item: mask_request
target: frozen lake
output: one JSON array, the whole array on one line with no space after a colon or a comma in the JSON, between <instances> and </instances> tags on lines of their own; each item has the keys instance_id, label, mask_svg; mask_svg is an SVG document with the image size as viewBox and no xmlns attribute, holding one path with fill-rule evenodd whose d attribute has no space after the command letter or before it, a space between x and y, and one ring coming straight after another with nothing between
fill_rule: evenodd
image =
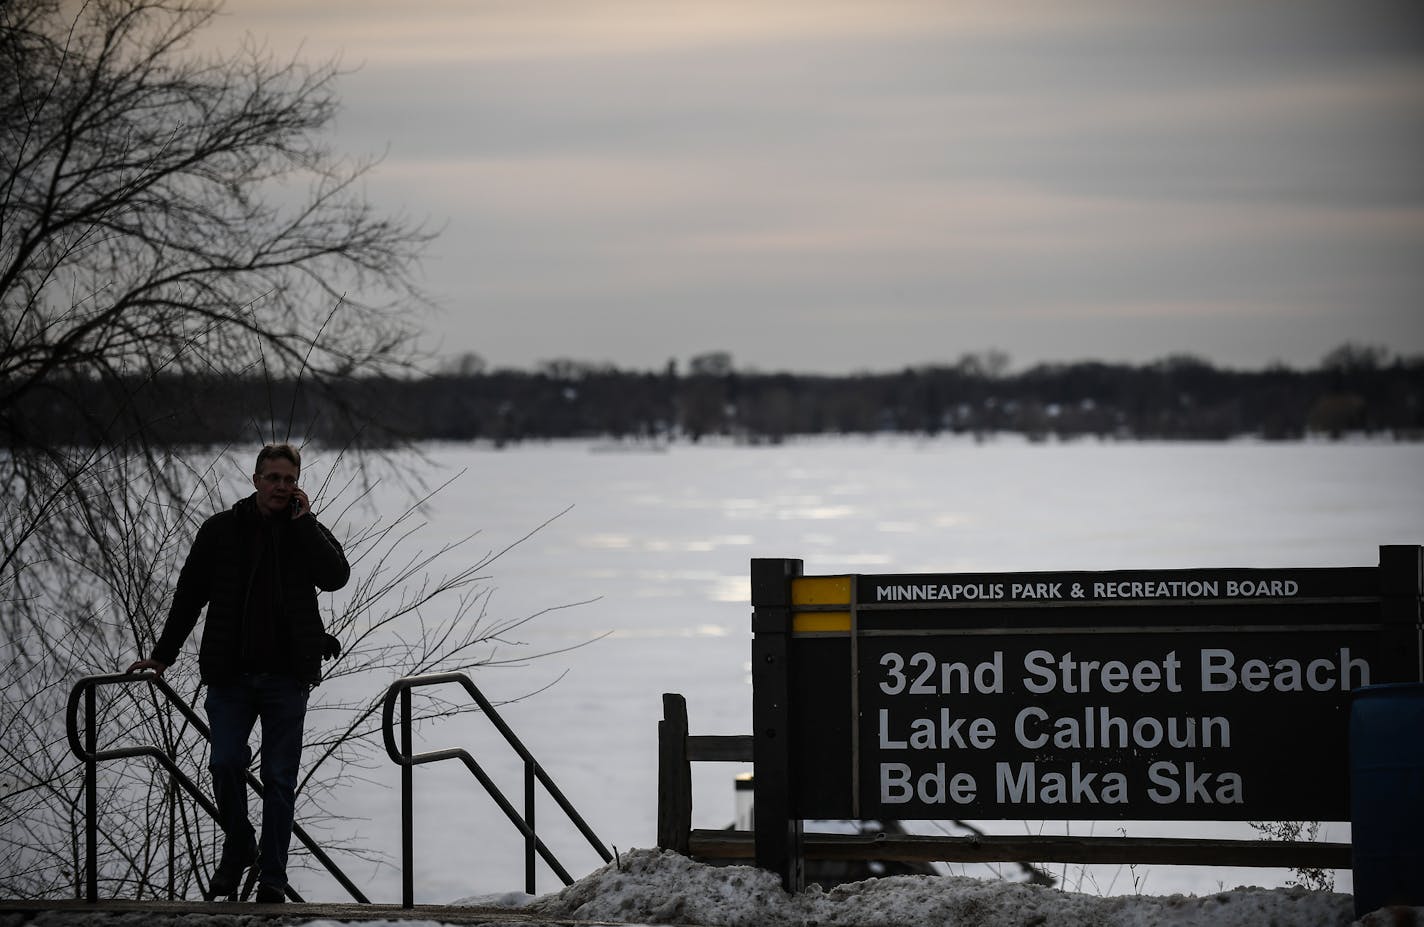
<instances>
[{"instance_id":1,"label":"frozen lake","mask_svg":"<svg viewBox=\"0 0 1424 927\"><path fill-rule=\"evenodd\" d=\"M800 557L808 574L919 572L1374 566L1380 544L1424 542L1424 445L1387 443L1035 444L1007 437L979 444L967 439L818 439L764 447L675 445L663 452L613 451L585 442L522 445L498 451L482 446L428 446L433 482L466 471L436 497L414 542L427 550L479 530L469 554L502 548L565 509L570 510L499 560L492 569L490 613L507 618L583 601L542 615L513 635L524 644L507 655L560 650L605 634L592 644L520 665L479 669L473 678L491 698L504 699L556 684L501 711L604 841L622 850L655 845L657 725L664 691L686 695L694 734L749 734L751 725L749 559L756 557ZM523 888L522 840L463 766L444 764L416 769L416 901L425 903ZM1282 885L1288 871L1052 866L1069 889L1108 893L1208 892L1241 884ZM340 795L340 812L357 817L336 829L399 860L399 800L397 768L384 763ZM468 717L429 728L425 749L464 745L496 772L518 806L519 770L486 721ZM723 827L733 820L733 776L744 767L700 763L694 770L694 827ZM576 879L601 863L570 829L557 827L553 802L541 800L539 824ZM400 871L341 859L375 901L399 901ZM1245 824L1130 826L1129 832L1255 837ZM1094 824L977 822L998 833L1094 832ZM293 881L310 898L342 897L324 877L300 872ZM558 879L540 866L539 893L559 888ZM403 506L393 489L378 504L392 513ZM307 474L319 474L324 462L314 456ZM1118 833L1115 823L1096 826L1099 834ZM1349 839L1341 826L1322 838ZM1349 891L1349 872L1343 872L1336 888Z\"/></svg>"}]
</instances>

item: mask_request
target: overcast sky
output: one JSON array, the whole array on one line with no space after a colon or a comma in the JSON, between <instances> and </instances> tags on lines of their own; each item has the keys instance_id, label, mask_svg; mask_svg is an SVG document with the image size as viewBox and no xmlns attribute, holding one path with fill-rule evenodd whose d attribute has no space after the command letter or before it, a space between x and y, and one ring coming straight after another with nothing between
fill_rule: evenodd
<instances>
[{"instance_id":1,"label":"overcast sky","mask_svg":"<svg viewBox=\"0 0 1424 927\"><path fill-rule=\"evenodd\" d=\"M425 284L442 308L429 322L445 354L474 351L496 366L526 366L556 356L649 369L711 350L729 350L739 368L840 372L895 369L997 347L1019 368L1042 360L1147 360L1188 352L1229 367L1310 366L1347 339L1424 354L1424 3L1314 0L1042 0L230 0L211 38L229 45L248 32L278 50L358 68L338 85L344 106L333 141L344 152L386 156L367 186L375 203L443 228L425 263Z\"/></svg>"}]
</instances>

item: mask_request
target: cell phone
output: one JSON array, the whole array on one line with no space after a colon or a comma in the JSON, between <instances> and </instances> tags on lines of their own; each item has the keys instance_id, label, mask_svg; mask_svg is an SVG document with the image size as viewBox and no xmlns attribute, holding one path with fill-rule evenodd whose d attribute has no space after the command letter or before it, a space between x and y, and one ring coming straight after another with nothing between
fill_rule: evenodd
<instances>
[{"instance_id":1,"label":"cell phone","mask_svg":"<svg viewBox=\"0 0 1424 927\"><path fill-rule=\"evenodd\" d=\"M301 508L300 498L293 494L289 502L289 514L294 518L300 514Z\"/></svg>"}]
</instances>

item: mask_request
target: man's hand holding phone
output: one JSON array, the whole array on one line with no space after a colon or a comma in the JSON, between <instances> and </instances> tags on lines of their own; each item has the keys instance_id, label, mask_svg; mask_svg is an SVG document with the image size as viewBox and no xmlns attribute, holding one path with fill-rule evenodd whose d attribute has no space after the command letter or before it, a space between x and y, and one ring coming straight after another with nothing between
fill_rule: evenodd
<instances>
[{"instance_id":1,"label":"man's hand holding phone","mask_svg":"<svg viewBox=\"0 0 1424 927\"><path fill-rule=\"evenodd\" d=\"M290 498L289 505L290 517L295 520L311 512L310 501L306 494L302 489L294 487Z\"/></svg>"}]
</instances>

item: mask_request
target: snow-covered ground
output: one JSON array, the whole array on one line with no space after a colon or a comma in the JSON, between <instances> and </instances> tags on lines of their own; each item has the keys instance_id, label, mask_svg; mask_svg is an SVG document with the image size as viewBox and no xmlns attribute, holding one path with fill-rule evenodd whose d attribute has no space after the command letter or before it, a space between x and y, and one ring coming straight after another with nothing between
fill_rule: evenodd
<instances>
[{"instance_id":1,"label":"snow-covered ground","mask_svg":"<svg viewBox=\"0 0 1424 927\"><path fill-rule=\"evenodd\" d=\"M823 891L817 888L793 896L782 890L776 875L751 867L709 867L665 850L632 850L561 891L535 898L514 894L474 896L455 903L483 907L518 907L529 925L586 921L640 925L702 925L708 927L1067 927L1348 927L1411 927L1424 924L1424 908L1391 908L1355 920L1351 895L1290 888L1244 887L1197 896L1097 896L1026 884L952 876L899 876L858 882ZM153 923L145 920L114 920L105 915L43 914L27 927L112 927ZM167 921L162 927L254 927L261 922L231 915L187 915ZM439 920L305 921L305 927L441 927ZM1 914L0 927L12 927Z\"/></svg>"}]
</instances>

